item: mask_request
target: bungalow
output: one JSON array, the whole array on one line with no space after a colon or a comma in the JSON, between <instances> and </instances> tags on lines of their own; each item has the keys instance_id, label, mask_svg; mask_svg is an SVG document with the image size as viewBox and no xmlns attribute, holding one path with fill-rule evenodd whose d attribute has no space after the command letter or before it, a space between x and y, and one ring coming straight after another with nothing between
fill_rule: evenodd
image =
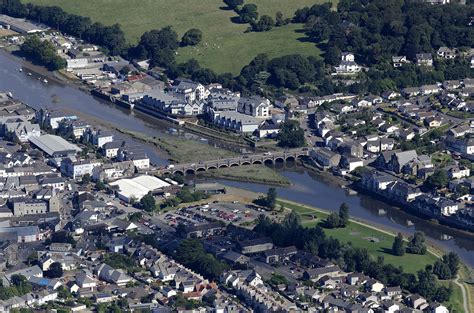
<instances>
[{"instance_id":1,"label":"bungalow","mask_svg":"<svg viewBox=\"0 0 474 313\"><path fill-rule=\"evenodd\" d=\"M314 150L310 152L310 157L314 160L319 164L326 168L329 168L337 166L339 164L341 157L340 155L326 148L315 148Z\"/></svg>"}]
</instances>

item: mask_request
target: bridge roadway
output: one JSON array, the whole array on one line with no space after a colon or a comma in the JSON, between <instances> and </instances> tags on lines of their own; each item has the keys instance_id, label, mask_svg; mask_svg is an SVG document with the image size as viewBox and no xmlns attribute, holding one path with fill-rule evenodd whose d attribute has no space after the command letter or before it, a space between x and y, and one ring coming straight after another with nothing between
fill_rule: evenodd
<instances>
[{"instance_id":1,"label":"bridge roadway","mask_svg":"<svg viewBox=\"0 0 474 313\"><path fill-rule=\"evenodd\" d=\"M157 170L156 174L160 175L169 174L193 174L213 169L241 166L256 164L273 164L276 162L281 162L294 161L303 157L309 156L310 148L296 148L294 149L290 149L283 151L269 152L244 155L238 157L204 161L194 163L178 164L171 165L166 168Z\"/></svg>"}]
</instances>

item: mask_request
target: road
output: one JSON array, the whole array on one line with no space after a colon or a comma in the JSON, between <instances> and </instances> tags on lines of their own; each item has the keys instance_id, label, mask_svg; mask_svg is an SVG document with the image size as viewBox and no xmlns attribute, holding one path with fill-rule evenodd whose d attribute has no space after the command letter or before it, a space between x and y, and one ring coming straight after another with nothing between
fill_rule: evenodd
<instances>
[{"instance_id":1,"label":"road","mask_svg":"<svg viewBox=\"0 0 474 313\"><path fill-rule=\"evenodd\" d=\"M460 277L459 274L458 274L453 282L461 288L461 290L463 298L463 304L464 312L468 313L470 312L468 302L467 292L464 285L458 281Z\"/></svg>"}]
</instances>

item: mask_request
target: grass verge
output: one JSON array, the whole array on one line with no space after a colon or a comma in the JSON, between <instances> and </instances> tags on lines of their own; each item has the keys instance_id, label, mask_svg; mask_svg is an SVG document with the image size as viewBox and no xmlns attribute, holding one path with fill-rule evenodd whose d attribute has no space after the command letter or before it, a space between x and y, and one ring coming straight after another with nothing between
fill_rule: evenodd
<instances>
[{"instance_id":1,"label":"grass verge","mask_svg":"<svg viewBox=\"0 0 474 313\"><path fill-rule=\"evenodd\" d=\"M276 171L263 165L250 165L248 166L224 168L209 171L203 174L204 176L234 180L258 183L270 184L275 185L286 186L290 185L290 181L285 177Z\"/></svg>"}]
</instances>

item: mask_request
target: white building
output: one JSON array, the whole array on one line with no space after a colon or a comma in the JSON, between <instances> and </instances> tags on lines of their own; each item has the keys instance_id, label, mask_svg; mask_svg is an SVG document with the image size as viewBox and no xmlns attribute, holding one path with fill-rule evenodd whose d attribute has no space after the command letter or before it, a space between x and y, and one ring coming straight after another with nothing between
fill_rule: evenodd
<instances>
[{"instance_id":1,"label":"white building","mask_svg":"<svg viewBox=\"0 0 474 313\"><path fill-rule=\"evenodd\" d=\"M102 164L100 161L94 160L72 161L69 157L61 161L61 172L71 178L76 179L81 177L86 174L92 175L94 168L99 166Z\"/></svg>"}]
</instances>

